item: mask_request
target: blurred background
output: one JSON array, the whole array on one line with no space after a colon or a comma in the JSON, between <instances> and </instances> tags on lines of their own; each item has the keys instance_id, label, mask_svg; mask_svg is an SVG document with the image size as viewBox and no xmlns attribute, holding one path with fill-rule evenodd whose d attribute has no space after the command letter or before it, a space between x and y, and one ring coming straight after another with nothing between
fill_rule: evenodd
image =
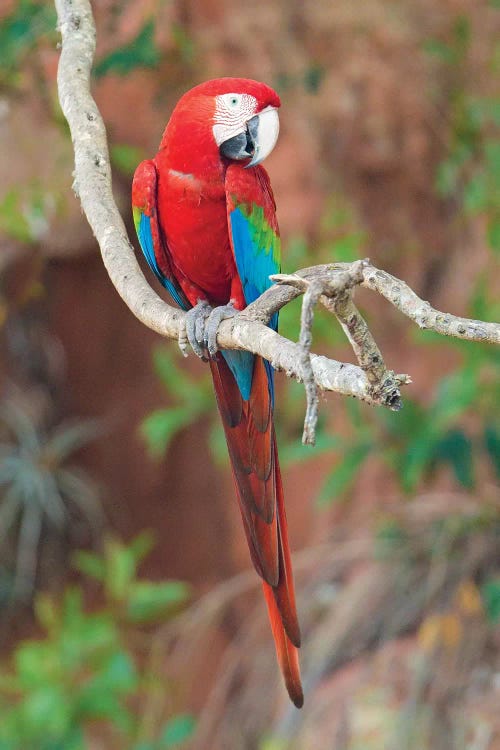
<instances>
[{"instance_id":1,"label":"blurred background","mask_svg":"<svg viewBox=\"0 0 500 750\"><path fill-rule=\"evenodd\" d=\"M493 750L500 747L500 489L499 353L491 346L449 340L418 330L383 300L362 289L357 297L390 368L412 374L402 412L394 414L333 395L323 398L316 449L300 446L305 397L300 386L278 375L277 425L304 643L301 653L307 702L299 713L289 703L279 676L258 580L250 567L206 366L139 325L113 289L71 187L73 160L70 138L56 98L57 54L56 13L49 2L2 0L0 20L0 750L159 750L172 747L226 750L389 750ZM280 141L267 163L277 201L285 272L320 262L366 258L404 280L439 310L486 320L499 319L500 187L500 7L498 0L378 0L305 3L287 0L185 0L98 0L94 5L98 35L93 91L108 128L116 199L131 231L130 183L137 162L154 154L173 105L184 91L204 79L228 75L256 78L276 87L282 98ZM313 349L350 362L353 356L332 317L317 311ZM282 312L279 326L286 337L297 338L299 307L293 303Z\"/></svg>"}]
</instances>

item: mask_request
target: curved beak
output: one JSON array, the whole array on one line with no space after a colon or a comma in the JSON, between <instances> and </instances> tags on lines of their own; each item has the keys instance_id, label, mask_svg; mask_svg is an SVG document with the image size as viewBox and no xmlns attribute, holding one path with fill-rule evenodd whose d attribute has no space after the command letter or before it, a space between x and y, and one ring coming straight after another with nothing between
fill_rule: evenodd
<instances>
[{"instance_id":1,"label":"curved beak","mask_svg":"<svg viewBox=\"0 0 500 750\"><path fill-rule=\"evenodd\" d=\"M245 130L224 141L220 146L220 153L227 158L234 160L240 160L251 159L245 168L255 166L264 160L272 151L276 143L279 132L279 120L277 108L269 106L246 122Z\"/></svg>"},{"instance_id":2,"label":"curved beak","mask_svg":"<svg viewBox=\"0 0 500 750\"><path fill-rule=\"evenodd\" d=\"M251 161L245 166L248 168L256 165L263 161L273 150L278 138L279 132L279 116L276 108L272 107L268 107L260 113L247 122L247 127L253 135L254 151Z\"/></svg>"}]
</instances>

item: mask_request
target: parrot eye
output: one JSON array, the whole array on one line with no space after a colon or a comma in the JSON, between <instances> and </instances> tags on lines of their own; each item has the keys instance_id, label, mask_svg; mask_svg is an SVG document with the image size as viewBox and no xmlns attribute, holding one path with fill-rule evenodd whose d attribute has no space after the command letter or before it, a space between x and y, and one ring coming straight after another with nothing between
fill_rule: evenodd
<instances>
[{"instance_id":1,"label":"parrot eye","mask_svg":"<svg viewBox=\"0 0 500 750\"><path fill-rule=\"evenodd\" d=\"M239 108L242 101L242 97L238 94L232 93L224 96L225 103L228 108L234 110Z\"/></svg>"}]
</instances>

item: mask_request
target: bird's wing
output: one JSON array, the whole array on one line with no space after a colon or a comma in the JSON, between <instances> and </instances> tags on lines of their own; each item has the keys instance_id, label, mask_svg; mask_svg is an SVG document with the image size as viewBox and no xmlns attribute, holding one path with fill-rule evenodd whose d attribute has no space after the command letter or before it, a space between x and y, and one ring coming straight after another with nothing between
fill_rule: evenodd
<instances>
[{"instance_id":1,"label":"bird's wing","mask_svg":"<svg viewBox=\"0 0 500 750\"><path fill-rule=\"evenodd\" d=\"M182 291L174 275L166 243L162 233L158 217L157 204L157 171L153 160L145 160L139 164L134 175L132 189L132 202L134 223L142 251L149 266L159 281L167 290L180 307L185 310L189 309L190 305Z\"/></svg>"}]
</instances>

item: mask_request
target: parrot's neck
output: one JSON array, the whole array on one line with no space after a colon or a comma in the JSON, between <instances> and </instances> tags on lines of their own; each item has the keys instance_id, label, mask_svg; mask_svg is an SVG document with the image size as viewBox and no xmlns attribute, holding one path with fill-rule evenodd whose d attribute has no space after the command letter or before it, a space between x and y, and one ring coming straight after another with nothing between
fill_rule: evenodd
<instances>
[{"instance_id":1,"label":"parrot's neck","mask_svg":"<svg viewBox=\"0 0 500 750\"><path fill-rule=\"evenodd\" d=\"M211 129L207 127L206 121L200 121L191 117L188 128L181 117L172 117L164 132L156 160L158 164L203 181L223 183L227 166L222 160Z\"/></svg>"}]
</instances>

